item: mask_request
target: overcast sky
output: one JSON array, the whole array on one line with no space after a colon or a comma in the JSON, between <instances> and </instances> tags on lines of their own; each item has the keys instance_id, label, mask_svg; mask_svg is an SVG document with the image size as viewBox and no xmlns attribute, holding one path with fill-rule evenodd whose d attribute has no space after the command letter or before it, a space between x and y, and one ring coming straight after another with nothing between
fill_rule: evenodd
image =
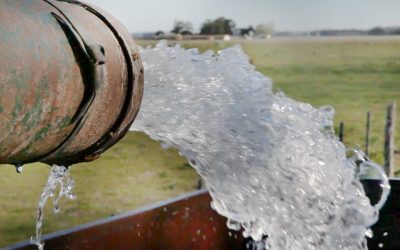
<instances>
[{"instance_id":1,"label":"overcast sky","mask_svg":"<svg viewBox=\"0 0 400 250\"><path fill-rule=\"evenodd\" d=\"M223 16L234 20L238 27L246 27L250 25L273 22L276 30L283 30L300 31L331 28L360 28L365 29L377 26L400 26L400 0L196 0L85 0L100 7L112 14L128 27L130 32L149 32L161 30L167 31L171 30L175 19L192 22L197 32L205 19L212 19Z\"/></svg>"}]
</instances>

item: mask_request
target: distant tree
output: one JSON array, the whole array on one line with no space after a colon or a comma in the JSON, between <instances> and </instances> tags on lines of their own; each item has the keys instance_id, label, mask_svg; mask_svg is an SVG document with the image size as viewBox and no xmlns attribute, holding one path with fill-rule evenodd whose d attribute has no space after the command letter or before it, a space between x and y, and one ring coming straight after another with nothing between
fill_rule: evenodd
<instances>
[{"instance_id":1,"label":"distant tree","mask_svg":"<svg viewBox=\"0 0 400 250\"><path fill-rule=\"evenodd\" d=\"M253 26L250 25L248 28L243 28L239 29L241 37L242 36L253 36L255 32L255 28L254 30Z\"/></svg>"},{"instance_id":2,"label":"distant tree","mask_svg":"<svg viewBox=\"0 0 400 250\"><path fill-rule=\"evenodd\" d=\"M200 34L212 34L213 32L213 21L210 20L206 20L202 25L201 29L200 30Z\"/></svg>"},{"instance_id":3,"label":"distant tree","mask_svg":"<svg viewBox=\"0 0 400 250\"><path fill-rule=\"evenodd\" d=\"M183 35L192 35L194 34L190 31L186 30L180 33Z\"/></svg>"},{"instance_id":4,"label":"distant tree","mask_svg":"<svg viewBox=\"0 0 400 250\"><path fill-rule=\"evenodd\" d=\"M274 27L273 23L268 23L270 24L260 24L256 26L255 31L256 35L261 35L263 36L272 35L274 31Z\"/></svg>"},{"instance_id":5,"label":"distant tree","mask_svg":"<svg viewBox=\"0 0 400 250\"><path fill-rule=\"evenodd\" d=\"M383 35L385 34L385 30L381 27L377 27L370 29L368 33L370 35Z\"/></svg>"},{"instance_id":6,"label":"distant tree","mask_svg":"<svg viewBox=\"0 0 400 250\"><path fill-rule=\"evenodd\" d=\"M187 22L179 20L175 20L174 24L174 28L171 31L172 33L177 34L184 34L184 35L188 34L192 34L193 28L193 26L191 22Z\"/></svg>"},{"instance_id":7,"label":"distant tree","mask_svg":"<svg viewBox=\"0 0 400 250\"><path fill-rule=\"evenodd\" d=\"M212 34L222 34L220 35L227 34L232 35L236 25L235 24L233 20L224 18L225 17L220 17L214 20L206 20L203 24L200 30L200 33L209 35Z\"/></svg>"},{"instance_id":8,"label":"distant tree","mask_svg":"<svg viewBox=\"0 0 400 250\"><path fill-rule=\"evenodd\" d=\"M162 31L157 31L155 34L156 37L164 37L165 35L166 34Z\"/></svg>"}]
</instances>

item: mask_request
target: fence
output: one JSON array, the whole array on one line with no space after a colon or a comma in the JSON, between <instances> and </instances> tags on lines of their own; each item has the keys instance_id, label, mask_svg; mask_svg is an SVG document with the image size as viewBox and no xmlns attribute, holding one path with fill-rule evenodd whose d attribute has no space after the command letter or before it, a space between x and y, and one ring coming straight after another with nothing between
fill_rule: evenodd
<instances>
[{"instance_id":1,"label":"fence","mask_svg":"<svg viewBox=\"0 0 400 250\"><path fill-rule=\"evenodd\" d=\"M396 109L397 107L396 102L392 102L387 106L385 127L384 132L384 146L383 150L384 158L384 169L388 177L394 177L395 173L395 155L398 154L400 155L400 150L395 149L396 115ZM371 112L368 110L366 120L365 145L364 151L368 157L369 151L370 142L371 120ZM344 136L344 123L340 122L339 132L338 135L339 139L343 142Z\"/></svg>"}]
</instances>

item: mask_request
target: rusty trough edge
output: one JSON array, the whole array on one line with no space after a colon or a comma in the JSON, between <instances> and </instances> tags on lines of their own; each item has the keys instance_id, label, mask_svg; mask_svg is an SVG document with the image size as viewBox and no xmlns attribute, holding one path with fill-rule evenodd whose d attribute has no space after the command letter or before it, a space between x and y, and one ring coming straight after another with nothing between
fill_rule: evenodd
<instances>
[{"instance_id":1,"label":"rusty trough edge","mask_svg":"<svg viewBox=\"0 0 400 250\"><path fill-rule=\"evenodd\" d=\"M229 230L226 226L226 219L210 208L211 197L206 189L202 189L159 202L141 207L137 209L124 212L119 214L53 233L44 236L43 240L48 244L48 249L66 250L81 249L93 250L106 249L184 249L218 249L222 250L247 249L248 244L252 244L252 239L243 237L241 232ZM375 237L367 239L369 250L388 249L400 249L400 232L397 228L400 224L400 178L389 178L392 189L387 201L380 211L380 220L372 227ZM372 179L362 180L366 194L374 205L380 198L381 191L379 181ZM26 250L37 249L28 241L24 241L1 249L5 250ZM202 230L204 240L192 241L196 236L200 236L199 231ZM86 241L81 239L91 235L96 236ZM153 229L153 224L149 227L148 223L160 223ZM152 233L145 233L149 228ZM137 237L131 232L138 232ZM140 229L144 230L141 236Z\"/></svg>"},{"instance_id":2,"label":"rusty trough edge","mask_svg":"<svg viewBox=\"0 0 400 250\"><path fill-rule=\"evenodd\" d=\"M140 214L149 210L154 209L171 204L178 201L188 199L196 196L208 193L208 189L202 189L198 190L168 199L157 203L153 203L139 208L121 213L84 224L63 230L48 234L43 236L43 241L46 241L50 239L70 234L78 231L97 226L111 222L115 221L131 216ZM0 250L11 250L19 248L26 247L32 245L29 240L24 240L26 241L19 242L4 248L0 248Z\"/></svg>"}]
</instances>

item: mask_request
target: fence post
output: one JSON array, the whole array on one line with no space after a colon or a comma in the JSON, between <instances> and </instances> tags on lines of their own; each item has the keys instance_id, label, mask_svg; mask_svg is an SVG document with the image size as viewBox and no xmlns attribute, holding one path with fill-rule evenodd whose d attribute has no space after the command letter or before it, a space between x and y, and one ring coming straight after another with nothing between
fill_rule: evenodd
<instances>
[{"instance_id":1,"label":"fence post","mask_svg":"<svg viewBox=\"0 0 400 250\"><path fill-rule=\"evenodd\" d=\"M339 132L338 136L340 141L343 142L344 138L344 124L345 123L341 122L340 121Z\"/></svg>"},{"instance_id":2,"label":"fence post","mask_svg":"<svg viewBox=\"0 0 400 250\"><path fill-rule=\"evenodd\" d=\"M394 159L394 154L395 146L394 141L395 137L395 133L396 111L396 104L397 103L393 102L392 103L388 105L387 110L386 123L385 128L384 149L384 168L386 173L388 177L394 177L395 166Z\"/></svg>"},{"instance_id":3,"label":"fence post","mask_svg":"<svg viewBox=\"0 0 400 250\"><path fill-rule=\"evenodd\" d=\"M367 157L369 153L369 146L370 130L370 111L368 111L367 114L366 128L365 141L365 153Z\"/></svg>"}]
</instances>

